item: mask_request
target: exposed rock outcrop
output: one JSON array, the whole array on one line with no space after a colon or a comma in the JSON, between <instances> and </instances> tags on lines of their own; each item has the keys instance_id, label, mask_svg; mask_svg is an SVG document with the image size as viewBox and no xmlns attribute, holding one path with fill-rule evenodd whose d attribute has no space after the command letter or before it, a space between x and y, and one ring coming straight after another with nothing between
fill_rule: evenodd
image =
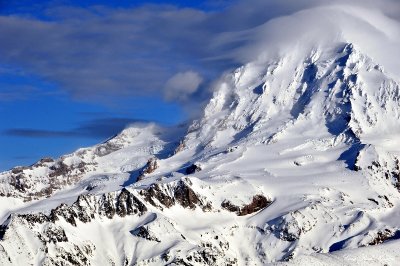
<instances>
[{"instance_id":1,"label":"exposed rock outcrop","mask_svg":"<svg viewBox=\"0 0 400 266\"><path fill-rule=\"evenodd\" d=\"M175 148L174 153L175 154L176 154L185 149L186 147L186 145L184 141L182 139L179 143L179 145Z\"/></svg>"},{"instance_id":2,"label":"exposed rock outcrop","mask_svg":"<svg viewBox=\"0 0 400 266\"><path fill-rule=\"evenodd\" d=\"M147 162L144 168L141 170L139 175L137 179L138 181L142 180L145 176L154 172L158 167L157 158L153 157L147 161Z\"/></svg>"},{"instance_id":3,"label":"exposed rock outcrop","mask_svg":"<svg viewBox=\"0 0 400 266\"><path fill-rule=\"evenodd\" d=\"M378 231L376 235L373 239L373 240L369 242L366 246L375 245L377 245L389 240L393 238L396 234L400 236L399 232L393 232L393 231L389 229L384 229L386 230Z\"/></svg>"},{"instance_id":4,"label":"exposed rock outcrop","mask_svg":"<svg viewBox=\"0 0 400 266\"><path fill-rule=\"evenodd\" d=\"M152 205L161 209L163 209L162 205L163 206L168 208L174 205L175 201L170 194L169 191L166 186L164 186L158 183L155 183L151 185L146 189L140 190L139 194L143 197L145 201L150 203Z\"/></svg>"},{"instance_id":5,"label":"exposed rock outcrop","mask_svg":"<svg viewBox=\"0 0 400 266\"><path fill-rule=\"evenodd\" d=\"M197 204L201 204L201 202L197 195L187 184L182 181L179 181L174 190L174 198L179 204L185 208L195 209Z\"/></svg>"},{"instance_id":6,"label":"exposed rock outcrop","mask_svg":"<svg viewBox=\"0 0 400 266\"><path fill-rule=\"evenodd\" d=\"M101 144L97 146L94 153L95 153L95 155L102 157L107 155L113 152L117 151L123 147L123 145L111 142L112 141L108 141L106 142Z\"/></svg>"},{"instance_id":7,"label":"exposed rock outcrop","mask_svg":"<svg viewBox=\"0 0 400 266\"><path fill-rule=\"evenodd\" d=\"M72 205L62 204L51 210L50 214L48 215L42 213L30 214L16 214L15 216L27 222L32 225L35 224L43 224L49 222L54 222L62 218L73 226L77 226L77 221L87 223L94 219L96 215L106 217L110 219L117 215L120 217L124 217L128 215L142 215L147 211L147 207L135 196L124 188L121 192L117 193L114 192L105 194L101 196L85 195L80 195L76 201ZM1 230L6 231L9 221L2 225Z\"/></svg>"},{"instance_id":8,"label":"exposed rock outcrop","mask_svg":"<svg viewBox=\"0 0 400 266\"><path fill-rule=\"evenodd\" d=\"M64 162L65 158L55 161L50 158L44 158L29 167L17 167L6 173L5 173L0 181L3 185L0 196L13 197L21 198L25 201L29 201L51 196L55 192L67 186L75 184L81 180L85 173L92 171L95 163L87 163L82 160L74 164L69 165ZM37 175L39 172L44 174Z\"/></svg>"},{"instance_id":9,"label":"exposed rock outcrop","mask_svg":"<svg viewBox=\"0 0 400 266\"><path fill-rule=\"evenodd\" d=\"M161 242L158 238L150 234L150 233L146 227L147 226L141 226L130 232L134 235L138 237L146 239L150 241Z\"/></svg>"},{"instance_id":10,"label":"exposed rock outcrop","mask_svg":"<svg viewBox=\"0 0 400 266\"><path fill-rule=\"evenodd\" d=\"M152 205L161 209L164 207L169 208L176 204L178 204L185 208L194 209L198 206L202 208L203 211L207 211L211 210L211 204L202 199L190 186L186 181L180 180L180 181L167 184L154 183L147 188L140 191L139 194L143 196L144 200L148 202Z\"/></svg>"},{"instance_id":11,"label":"exposed rock outcrop","mask_svg":"<svg viewBox=\"0 0 400 266\"><path fill-rule=\"evenodd\" d=\"M237 206L233 204L229 201L225 200L221 203L221 207L231 212L235 212L238 216L242 216L254 213L263 209L269 206L269 205L273 202L265 197L266 196L260 195L255 195L252 200L252 202L246 205L241 206Z\"/></svg>"},{"instance_id":12,"label":"exposed rock outcrop","mask_svg":"<svg viewBox=\"0 0 400 266\"><path fill-rule=\"evenodd\" d=\"M51 223L44 229L43 234L39 235L39 237L42 241L47 243L51 242L55 244L55 243L60 242L68 242L68 239L65 232L62 228Z\"/></svg>"},{"instance_id":13,"label":"exposed rock outcrop","mask_svg":"<svg viewBox=\"0 0 400 266\"><path fill-rule=\"evenodd\" d=\"M202 170L201 167L195 164L194 164L190 165L190 166L186 168L185 173L188 175L193 174Z\"/></svg>"},{"instance_id":14,"label":"exposed rock outcrop","mask_svg":"<svg viewBox=\"0 0 400 266\"><path fill-rule=\"evenodd\" d=\"M145 205L135 196L126 189L122 189L120 194L118 195L116 205L116 214L121 217L123 217L127 215L138 214L140 215L147 211L147 209Z\"/></svg>"},{"instance_id":15,"label":"exposed rock outcrop","mask_svg":"<svg viewBox=\"0 0 400 266\"><path fill-rule=\"evenodd\" d=\"M99 197L87 195L82 195L78 197L77 201L70 206L62 204L51 211L50 218L53 221L57 220L61 217L71 224L76 226L76 221L78 220L84 223L90 222L97 215L106 217L110 219L117 215L124 218L127 215L141 215L147 211L146 207L139 199L126 189L122 189L120 193L107 193Z\"/></svg>"},{"instance_id":16,"label":"exposed rock outcrop","mask_svg":"<svg viewBox=\"0 0 400 266\"><path fill-rule=\"evenodd\" d=\"M391 182L394 187L400 192L400 158L397 156L389 154L390 153L380 151L379 149L371 145L367 145L358 152L355 163L354 170L357 171L361 171L364 173L374 177L380 177L385 179Z\"/></svg>"}]
</instances>

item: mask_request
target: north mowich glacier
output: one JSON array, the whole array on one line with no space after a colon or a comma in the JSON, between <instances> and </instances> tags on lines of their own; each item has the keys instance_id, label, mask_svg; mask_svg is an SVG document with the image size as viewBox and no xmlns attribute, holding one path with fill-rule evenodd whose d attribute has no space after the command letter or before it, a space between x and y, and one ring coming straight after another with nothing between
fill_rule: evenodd
<instances>
[{"instance_id":1,"label":"north mowich glacier","mask_svg":"<svg viewBox=\"0 0 400 266\"><path fill-rule=\"evenodd\" d=\"M257 33L269 35L264 46L257 46L258 56L239 68L224 74L214 83L213 94L199 119L176 127L164 127L154 124L133 124L114 137L96 146L81 149L57 159L45 158L30 166L19 166L0 174L0 265L267 265L394 265L399 261L400 213L400 69L386 63L399 58L388 48L400 31L378 15L367 16L368 12L351 12L354 7L332 6L315 8L267 22ZM283 34L276 29L277 25L293 28Z\"/></svg>"}]
</instances>

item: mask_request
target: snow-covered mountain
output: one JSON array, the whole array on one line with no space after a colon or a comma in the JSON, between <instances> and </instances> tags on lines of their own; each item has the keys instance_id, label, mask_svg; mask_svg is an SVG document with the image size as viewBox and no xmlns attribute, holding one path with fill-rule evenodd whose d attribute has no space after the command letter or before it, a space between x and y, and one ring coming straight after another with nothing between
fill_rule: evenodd
<instances>
[{"instance_id":1,"label":"snow-covered mountain","mask_svg":"<svg viewBox=\"0 0 400 266\"><path fill-rule=\"evenodd\" d=\"M280 261L302 264L354 260L354 256L342 254L356 247L364 264L373 263L363 251L380 254L386 245L374 249L361 247L379 244L400 237L400 92L398 76L373 59L359 43L349 42L344 35L326 40L290 45L290 51L264 55L221 77L202 117L190 124L174 128L165 128L152 124L131 126L110 140L90 148L84 148L55 160L46 157L30 167L16 167L0 174L1 211L0 246L0 265L260 265ZM388 252L386 258L390 264L399 259L394 252ZM329 256L308 254L333 252L345 250ZM395 241L387 246L390 251L400 244Z\"/></svg>"}]
</instances>

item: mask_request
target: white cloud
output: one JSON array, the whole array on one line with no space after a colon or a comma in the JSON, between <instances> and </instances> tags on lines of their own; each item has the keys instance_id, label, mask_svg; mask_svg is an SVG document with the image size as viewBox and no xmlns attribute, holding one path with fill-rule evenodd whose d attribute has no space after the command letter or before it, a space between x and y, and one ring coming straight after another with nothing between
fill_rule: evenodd
<instances>
[{"instance_id":1,"label":"white cloud","mask_svg":"<svg viewBox=\"0 0 400 266\"><path fill-rule=\"evenodd\" d=\"M183 102L187 100L192 94L196 92L203 81L203 79L199 73L192 71L187 71L185 72L180 72L171 77L166 83L164 92L166 100L177 100Z\"/></svg>"},{"instance_id":2,"label":"white cloud","mask_svg":"<svg viewBox=\"0 0 400 266\"><path fill-rule=\"evenodd\" d=\"M11 16L0 16L0 36L8 36L0 41L0 64L9 65L37 75L57 84L70 95L78 99L111 101L115 97L155 96L162 95L169 100L176 100L182 103L205 101L208 95L207 85L225 71L257 59L260 55L271 56L274 52L289 53L294 45L302 41L312 42L316 39L331 42L333 36L342 36L344 41L352 41L389 70L400 69L396 59L399 55L399 18L400 4L398 0L244 0L234 2L224 10L209 12L187 8L175 8L171 6L154 5L128 9L114 9L105 7L101 10L92 8L72 10L64 7L49 9L48 13L53 16L49 21L15 15ZM281 47L288 42L291 47Z\"/></svg>"}]
</instances>

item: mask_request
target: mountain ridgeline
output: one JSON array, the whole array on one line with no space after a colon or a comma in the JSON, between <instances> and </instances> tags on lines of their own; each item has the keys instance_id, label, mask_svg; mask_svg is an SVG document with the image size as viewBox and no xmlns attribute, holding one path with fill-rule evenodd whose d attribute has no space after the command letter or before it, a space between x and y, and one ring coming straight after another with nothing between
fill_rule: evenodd
<instances>
[{"instance_id":1,"label":"mountain ridgeline","mask_svg":"<svg viewBox=\"0 0 400 266\"><path fill-rule=\"evenodd\" d=\"M88 148L83 148L55 160L46 158L28 167L16 167L0 174L0 191L3 208L0 232L0 265L261 265L278 261L288 263L301 255L330 252L379 244L399 237L400 183L400 82L354 44L334 41L328 45L318 45L283 55L255 60L220 78L202 117L188 125L172 128L163 128L154 124L131 126L107 142Z\"/></svg>"}]
</instances>

